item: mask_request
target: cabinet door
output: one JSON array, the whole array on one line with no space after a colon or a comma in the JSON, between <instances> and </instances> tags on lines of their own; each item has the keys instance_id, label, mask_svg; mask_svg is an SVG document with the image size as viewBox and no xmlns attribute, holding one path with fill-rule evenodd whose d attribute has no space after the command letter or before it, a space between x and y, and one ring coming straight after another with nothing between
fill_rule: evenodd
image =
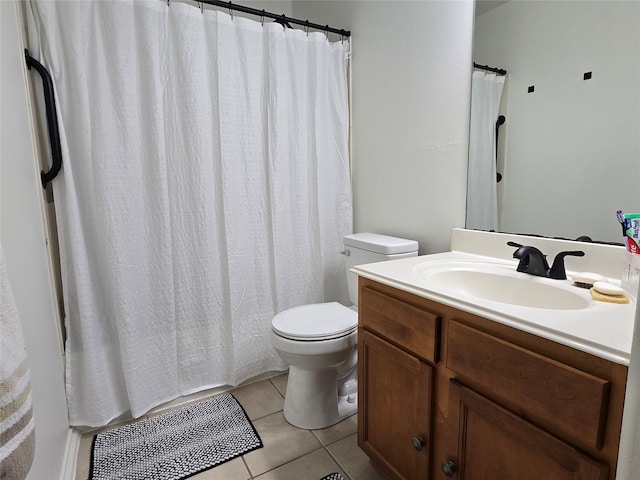
<instances>
[{"instance_id":1,"label":"cabinet door","mask_svg":"<svg viewBox=\"0 0 640 480\"><path fill-rule=\"evenodd\" d=\"M431 416L433 367L365 330L360 329L359 333L358 386L358 444L378 468L391 478L411 480L426 480L428 476L431 445Z\"/></svg>"},{"instance_id":2,"label":"cabinet door","mask_svg":"<svg viewBox=\"0 0 640 480\"><path fill-rule=\"evenodd\" d=\"M454 477L458 480L486 480L493 479L516 480L601 480L608 479L608 467L587 456L574 448L482 396L452 380L450 390L448 442L449 458L436 460L443 463L439 478Z\"/></svg>"}]
</instances>

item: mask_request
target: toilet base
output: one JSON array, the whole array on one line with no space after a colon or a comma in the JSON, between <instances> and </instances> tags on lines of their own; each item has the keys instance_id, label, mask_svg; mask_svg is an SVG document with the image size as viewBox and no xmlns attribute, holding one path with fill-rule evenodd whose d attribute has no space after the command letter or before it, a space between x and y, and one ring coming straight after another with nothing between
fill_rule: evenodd
<instances>
[{"instance_id":1,"label":"toilet base","mask_svg":"<svg viewBox=\"0 0 640 480\"><path fill-rule=\"evenodd\" d=\"M357 409L357 394L353 393L338 397L338 391L336 369L314 370L307 370L292 366L290 367L284 406L284 416L287 422L299 428L308 429L319 429L331 426L356 413Z\"/></svg>"}]
</instances>

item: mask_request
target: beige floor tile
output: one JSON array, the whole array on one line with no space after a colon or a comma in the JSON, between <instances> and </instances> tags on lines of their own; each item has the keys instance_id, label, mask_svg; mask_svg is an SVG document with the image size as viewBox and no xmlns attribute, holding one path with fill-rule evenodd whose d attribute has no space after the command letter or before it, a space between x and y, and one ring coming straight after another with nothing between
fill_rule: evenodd
<instances>
[{"instance_id":1,"label":"beige floor tile","mask_svg":"<svg viewBox=\"0 0 640 480\"><path fill-rule=\"evenodd\" d=\"M190 478L194 480L249 480L251 477L242 458L238 457L230 461L211 469L205 471Z\"/></svg>"},{"instance_id":2,"label":"beige floor tile","mask_svg":"<svg viewBox=\"0 0 640 480\"><path fill-rule=\"evenodd\" d=\"M256 476L268 471L309 453L321 447L320 443L309 430L299 429L290 425L284 418L282 411L252 422L262 440L264 447L249 453L243 457L252 475Z\"/></svg>"},{"instance_id":3,"label":"beige floor tile","mask_svg":"<svg viewBox=\"0 0 640 480\"><path fill-rule=\"evenodd\" d=\"M282 410L284 405L284 398L273 385L269 380L265 380L237 388L231 392L245 410L248 416L252 421Z\"/></svg>"},{"instance_id":4,"label":"beige floor tile","mask_svg":"<svg viewBox=\"0 0 640 480\"><path fill-rule=\"evenodd\" d=\"M288 380L288 372L271 378L269 379L272 383L281 394L284 397L286 393L286 389Z\"/></svg>"},{"instance_id":5,"label":"beige floor tile","mask_svg":"<svg viewBox=\"0 0 640 480\"><path fill-rule=\"evenodd\" d=\"M314 434L323 445L328 445L340 440L357 432L357 415L355 414L332 426L323 429L313 430Z\"/></svg>"},{"instance_id":6,"label":"beige floor tile","mask_svg":"<svg viewBox=\"0 0 640 480\"><path fill-rule=\"evenodd\" d=\"M264 474L256 477L256 480L319 480L330 473L337 472L344 475L344 471L339 466L324 449L320 449L279 467Z\"/></svg>"},{"instance_id":7,"label":"beige floor tile","mask_svg":"<svg viewBox=\"0 0 640 480\"><path fill-rule=\"evenodd\" d=\"M384 480L384 477L375 470L371 465L367 456L357 445L357 433L350 436L327 447L327 449L333 457L347 474L351 480Z\"/></svg>"}]
</instances>

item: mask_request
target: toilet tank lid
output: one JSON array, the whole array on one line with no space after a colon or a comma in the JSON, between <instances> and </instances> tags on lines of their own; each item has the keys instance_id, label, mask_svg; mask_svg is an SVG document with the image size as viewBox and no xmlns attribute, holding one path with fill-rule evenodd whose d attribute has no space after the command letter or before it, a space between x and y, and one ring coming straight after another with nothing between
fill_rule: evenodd
<instances>
[{"instance_id":1,"label":"toilet tank lid","mask_svg":"<svg viewBox=\"0 0 640 480\"><path fill-rule=\"evenodd\" d=\"M396 254L413 252L418 250L418 242L413 240L409 240L401 238L373 233L357 233L344 236L344 245L377 253L386 254Z\"/></svg>"}]
</instances>

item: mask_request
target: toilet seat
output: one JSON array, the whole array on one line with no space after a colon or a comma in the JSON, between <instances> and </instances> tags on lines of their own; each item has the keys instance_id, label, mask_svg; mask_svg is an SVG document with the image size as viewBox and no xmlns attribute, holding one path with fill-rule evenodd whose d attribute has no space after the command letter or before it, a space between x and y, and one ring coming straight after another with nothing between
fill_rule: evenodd
<instances>
[{"instance_id":1,"label":"toilet seat","mask_svg":"<svg viewBox=\"0 0 640 480\"><path fill-rule=\"evenodd\" d=\"M278 335L292 340L307 341L318 341L334 339L347 335L357 330L358 317L355 311L337 302L304 305L288 309L276 315L272 322L272 330Z\"/></svg>"}]
</instances>

